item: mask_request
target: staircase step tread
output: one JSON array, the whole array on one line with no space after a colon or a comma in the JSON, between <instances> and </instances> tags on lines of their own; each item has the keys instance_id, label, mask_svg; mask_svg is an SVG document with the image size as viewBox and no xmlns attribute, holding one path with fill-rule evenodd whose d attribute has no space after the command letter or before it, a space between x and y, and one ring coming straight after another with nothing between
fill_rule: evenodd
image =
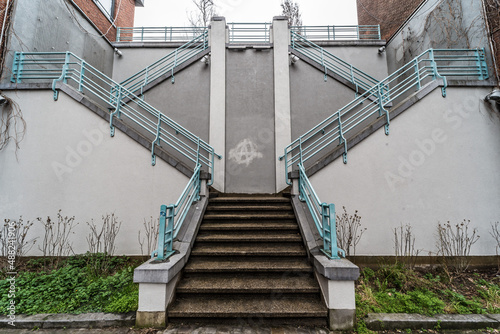
<instances>
[{"instance_id":1,"label":"staircase step tread","mask_svg":"<svg viewBox=\"0 0 500 334\"><path fill-rule=\"evenodd\" d=\"M266 211L274 211L293 212L293 209L290 204L287 203L287 205L271 205L267 204L257 205L218 205L208 206L206 210L209 211L235 211L240 210L245 212L252 211L259 211L257 210Z\"/></svg>"},{"instance_id":2,"label":"staircase step tread","mask_svg":"<svg viewBox=\"0 0 500 334\"><path fill-rule=\"evenodd\" d=\"M199 257L192 256L184 269L186 273L195 272L210 272L214 273L227 272L286 272L290 273L295 272L312 272L313 270L311 265L303 258L279 258L247 257L243 258L239 257L227 258Z\"/></svg>"},{"instance_id":3,"label":"staircase step tread","mask_svg":"<svg viewBox=\"0 0 500 334\"><path fill-rule=\"evenodd\" d=\"M297 233L283 232L278 232L268 231L264 232L258 231L259 232L252 231L244 233L240 231L234 232L226 231L219 231L206 234L199 234L196 239L197 242L274 242L272 241L281 242L302 242L302 237Z\"/></svg>"},{"instance_id":4,"label":"staircase step tread","mask_svg":"<svg viewBox=\"0 0 500 334\"><path fill-rule=\"evenodd\" d=\"M319 286L315 279L311 275L303 276L285 276L280 274L276 275L253 275L231 274L229 275L221 275L217 276L211 275L184 277L177 288L177 293L271 293L291 293L317 293L320 291Z\"/></svg>"},{"instance_id":5,"label":"staircase step tread","mask_svg":"<svg viewBox=\"0 0 500 334\"><path fill-rule=\"evenodd\" d=\"M192 255L203 255L226 256L238 255L243 256L304 256L307 254L301 243L293 244L282 244L270 243L266 244L258 243L253 244L218 244L212 245L200 244L196 244L192 251Z\"/></svg>"},{"instance_id":6,"label":"staircase step tread","mask_svg":"<svg viewBox=\"0 0 500 334\"><path fill-rule=\"evenodd\" d=\"M263 219L272 220L291 219L295 219L295 215L292 213L274 213L276 214L268 213L236 213L232 214L214 213L208 213L204 215L204 220L247 220L256 219L258 220Z\"/></svg>"},{"instance_id":7,"label":"staircase step tread","mask_svg":"<svg viewBox=\"0 0 500 334\"><path fill-rule=\"evenodd\" d=\"M277 203L291 203L289 198L269 196L247 196L249 197L243 196L227 197L222 196L222 197L211 198L208 203L231 203L246 202L244 203L252 202L256 202Z\"/></svg>"},{"instance_id":8,"label":"staircase step tread","mask_svg":"<svg viewBox=\"0 0 500 334\"><path fill-rule=\"evenodd\" d=\"M203 222L200 227L200 231L205 231L214 230L212 231L221 230L239 230L237 231L246 230L252 230L250 231L259 230L283 230L298 231L298 225L292 222L288 223L284 222L267 222L267 223L258 221L260 222L245 222L235 223L223 222L217 223L213 222L209 223L207 222Z\"/></svg>"},{"instance_id":9,"label":"staircase step tread","mask_svg":"<svg viewBox=\"0 0 500 334\"><path fill-rule=\"evenodd\" d=\"M265 317L323 317L327 316L327 309L319 298L270 298L270 296L252 296L231 296L226 298L219 296L197 296L194 298L177 298L173 305L168 309L168 317L182 317L186 318L195 317L233 317L259 315Z\"/></svg>"}]
</instances>

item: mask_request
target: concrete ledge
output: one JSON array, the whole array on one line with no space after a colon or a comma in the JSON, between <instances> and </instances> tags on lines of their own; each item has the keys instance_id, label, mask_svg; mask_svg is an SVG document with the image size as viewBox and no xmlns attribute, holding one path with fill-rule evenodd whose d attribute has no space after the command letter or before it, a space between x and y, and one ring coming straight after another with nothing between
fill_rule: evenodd
<instances>
[{"instance_id":1,"label":"concrete ledge","mask_svg":"<svg viewBox=\"0 0 500 334\"><path fill-rule=\"evenodd\" d=\"M200 201L194 204L187 216L184 224L178 234L178 240L174 242L173 248L177 251L176 254L172 255L167 261L159 263L154 263L153 259L149 260L135 269L133 279L135 283L143 283L166 284L176 277L183 268L187 262L193 245L206 208L208 204L208 197L202 197Z\"/></svg>"},{"instance_id":2,"label":"concrete ledge","mask_svg":"<svg viewBox=\"0 0 500 334\"><path fill-rule=\"evenodd\" d=\"M416 314L401 314L373 313L368 315L365 320L367 327L372 330L416 329L458 329L462 330L471 329L483 329L488 327L498 329L500 328L500 315L483 315L477 314L459 315L455 314L445 315L427 316Z\"/></svg>"},{"instance_id":3,"label":"concrete ledge","mask_svg":"<svg viewBox=\"0 0 500 334\"><path fill-rule=\"evenodd\" d=\"M91 328L114 327L125 326L129 327L134 325L135 321L135 313L120 314L98 313L87 313L85 314L39 314L27 316L25 315L16 315L14 323L15 327L8 324L9 319L4 317L0 318L0 328L30 329L39 328L45 329L58 328Z\"/></svg>"}]
</instances>

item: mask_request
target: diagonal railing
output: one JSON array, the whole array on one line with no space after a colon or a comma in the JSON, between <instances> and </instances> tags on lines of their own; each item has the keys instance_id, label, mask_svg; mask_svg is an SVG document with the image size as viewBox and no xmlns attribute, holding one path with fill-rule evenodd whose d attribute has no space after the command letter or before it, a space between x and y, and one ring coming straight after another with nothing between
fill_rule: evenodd
<instances>
[{"instance_id":1,"label":"diagonal railing","mask_svg":"<svg viewBox=\"0 0 500 334\"><path fill-rule=\"evenodd\" d=\"M201 181L199 176L203 168L212 175L207 185L213 184L214 166L214 157L223 158L215 153L214 148L197 136L192 133L146 102L140 99L125 87L114 81L79 57L70 52L54 52L50 53L38 52L15 52L11 81L15 83L51 80L55 101L58 97L57 83L61 82L75 87L78 91L97 99L100 104L106 108L110 109L110 130L113 137L115 129L113 122L115 118L127 121L138 129L145 136L153 139L151 143L152 165L156 163L155 147L164 145L193 165L193 175L176 204L167 207L162 205L160 221L160 230L163 234L159 235L160 243L158 249L152 254L160 260L170 256L173 239L182 225L191 204L199 198ZM166 212L168 207L169 220L166 226Z\"/></svg>"},{"instance_id":2,"label":"diagonal railing","mask_svg":"<svg viewBox=\"0 0 500 334\"><path fill-rule=\"evenodd\" d=\"M306 174L306 163L317 158L327 150L333 150L343 145L343 161L347 163L347 138L352 137L372 122L380 118L385 118L385 133L389 135L390 114L386 108L387 104L406 97L415 91L419 90L427 83L439 79L443 79L442 96L446 97L447 77L462 77L481 80L488 79L488 71L484 49L453 49L449 50L429 49L372 87L326 119L298 138L285 148L284 155L278 158L284 160L286 182L291 185L288 172L294 169L298 169L300 198L306 201L319 231L323 238L335 239L322 231L325 227L318 222L331 219L331 208L325 212L323 211L328 205L319 200ZM325 244L324 252L333 254L331 250L336 250L336 245L329 246ZM330 224L333 232L334 224ZM372 100L374 95L376 99Z\"/></svg>"},{"instance_id":3,"label":"diagonal railing","mask_svg":"<svg viewBox=\"0 0 500 334\"><path fill-rule=\"evenodd\" d=\"M175 80L174 72L176 68L195 56L208 49L208 30L202 31L202 33L165 56L146 67L120 83L120 84L131 92L141 95L145 86L166 74L171 74L171 79L173 83Z\"/></svg>"},{"instance_id":4,"label":"diagonal railing","mask_svg":"<svg viewBox=\"0 0 500 334\"><path fill-rule=\"evenodd\" d=\"M314 43L303 36L292 30L291 31L291 49L296 51L302 55L307 57L316 62L324 69L324 76L326 80L329 71L341 77L355 86L357 93L359 88L366 91L378 83L378 80L347 62L329 52L320 46Z\"/></svg>"}]
</instances>

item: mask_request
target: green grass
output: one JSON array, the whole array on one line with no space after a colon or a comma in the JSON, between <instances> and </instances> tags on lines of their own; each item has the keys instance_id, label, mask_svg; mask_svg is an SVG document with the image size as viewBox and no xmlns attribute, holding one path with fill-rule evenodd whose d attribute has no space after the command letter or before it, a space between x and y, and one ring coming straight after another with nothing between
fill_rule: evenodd
<instances>
[{"instance_id":1,"label":"green grass","mask_svg":"<svg viewBox=\"0 0 500 334\"><path fill-rule=\"evenodd\" d=\"M499 280L496 276L474 273L453 276L444 271L440 272L418 272L407 269L401 265L385 265L374 271L368 268L363 269L356 286L356 312L358 321L356 327L356 333L370 333L362 319L369 313L415 313L427 315L444 314L467 314L500 313L500 291Z\"/></svg>"},{"instance_id":2,"label":"green grass","mask_svg":"<svg viewBox=\"0 0 500 334\"><path fill-rule=\"evenodd\" d=\"M123 258L114 258L110 261L106 271L96 274L93 266L88 256L75 256L68 259L61 267L51 270L44 269L45 262L38 260L28 264L28 270L18 273L15 283L16 289L15 299L16 307L16 313L21 314L54 313L71 313L104 312L123 313L137 310L138 298L138 286L132 282L133 272L133 266L124 263ZM5 315L10 299L7 294L2 294L0 301L0 311ZM0 283L0 291L7 291L10 283L4 278Z\"/></svg>"}]
</instances>

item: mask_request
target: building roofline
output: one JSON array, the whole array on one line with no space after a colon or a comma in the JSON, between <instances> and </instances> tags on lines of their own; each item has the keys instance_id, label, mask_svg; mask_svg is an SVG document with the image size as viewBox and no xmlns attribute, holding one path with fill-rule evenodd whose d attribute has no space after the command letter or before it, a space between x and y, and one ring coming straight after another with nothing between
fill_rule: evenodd
<instances>
[{"instance_id":1,"label":"building roofline","mask_svg":"<svg viewBox=\"0 0 500 334\"><path fill-rule=\"evenodd\" d=\"M135 0L135 6L138 7L144 7L144 1L146 0Z\"/></svg>"}]
</instances>

